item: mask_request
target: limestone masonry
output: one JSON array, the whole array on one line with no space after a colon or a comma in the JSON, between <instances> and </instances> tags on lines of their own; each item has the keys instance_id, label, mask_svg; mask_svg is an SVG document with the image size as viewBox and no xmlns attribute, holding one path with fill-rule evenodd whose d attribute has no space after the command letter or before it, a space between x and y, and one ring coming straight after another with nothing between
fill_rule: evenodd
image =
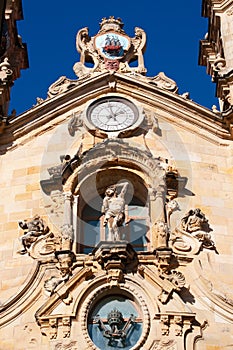
<instances>
[{"instance_id":1,"label":"limestone masonry","mask_svg":"<svg viewBox=\"0 0 233 350\"><path fill-rule=\"evenodd\" d=\"M22 17L22 5L20 0L6 2L5 17L10 44L2 47L0 69L0 153L0 187L0 350L23 350L27 349L48 350L118 350L232 350L233 344L233 145L233 0L203 0L203 15L209 20L209 31L200 44L199 64L205 65L217 88L220 110L210 110L190 100L188 94L179 95L177 83L161 72L155 77L147 77L143 56L146 45L146 34L142 28L136 27L134 37L128 37L121 18L103 18L98 32L91 37L86 26L77 32L76 45L80 58L73 68L78 79L72 80L63 76L49 87L46 100L38 98L36 106L20 115L8 115L10 88L22 69L28 68L26 45L17 39L16 21Z\"/></svg>"}]
</instances>

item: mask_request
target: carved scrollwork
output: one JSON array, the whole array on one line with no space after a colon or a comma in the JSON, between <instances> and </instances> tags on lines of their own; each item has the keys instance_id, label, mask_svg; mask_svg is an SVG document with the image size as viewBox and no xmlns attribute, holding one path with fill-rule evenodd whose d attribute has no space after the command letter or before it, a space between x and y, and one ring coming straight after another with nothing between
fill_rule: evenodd
<instances>
[{"instance_id":1,"label":"carved scrollwork","mask_svg":"<svg viewBox=\"0 0 233 350\"><path fill-rule=\"evenodd\" d=\"M120 18L115 18L111 16L108 18L103 18L100 24L100 29L96 36L90 38L88 28L86 27L79 30L76 37L76 46L77 50L80 54L80 61L74 64L73 70L78 77L85 79L94 74L97 74L103 71L107 71L111 72L118 71L122 73L126 73L133 72L139 74L145 74L146 70L144 63L143 55L146 45L146 35L142 28L136 27L135 30L135 37L131 38L126 35L123 29L124 25ZM138 59L138 67L130 67L129 63ZM85 66L85 63L92 63L94 67L90 68Z\"/></svg>"},{"instance_id":2,"label":"carved scrollwork","mask_svg":"<svg viewBox=\"0 0 233 350\"><path fill-rule=\"evenodd\" d=\"M71 80L64 76L62 76L49 87L47 95L48 95L48 98L51 98L74 87L78 85L80 83L75 80Z\"/></svg>"},{"instance_id":3,"label":"carved scrollwork","mask_svg":"<svg viewBox=\"0 0 233 350\"><path fill-rule=\"evenodd\" d=\"M216 57L215 61L213 62L214 70L215 72L219 72L219 71L223 70L223 69L226 65L226 60L223 58L222 58L220 54L217 54Z\"/></svg>"},{"instance_id":4,"label":"carved scrollwork","mask_svg":"<svg viewBox=\"0 0 233 350\"><path fill-rule=\"evenodd\" d=\"M161 340L155 341L155 342L152 348L150 349L153 350L177 350L177 342L174 340L169 339L167 340Z\"/></svg>"},{"instance_id":5,"label":"carved scrollwork","mask_svg":"<svg viewBox=\"0 0 233 350\"><path fill-rule=\"evenodd\" d=\"M74 341L66 342L61 341L59 342L54 346L53 350L78 350L78 346L77 341Z\"/></svg>"},{"instance_id":6,"label":"carved scrollwork","mask_svg":"<svg viewBox=\"0 0 233 350\"><path fill-rule=\"evenodd\" d=\"M80 130L80 129L83 125L83 121L81 117L81 112L78 113L74 114L73 114L70 120L69 119L68 128L69 133L71 136L75 136L76 131Z\"/></svg>"},{"instance_id":7,"label":"carved scrollwork","mask_svg":"<svg viewBox=\"0 0 233 350\"><path fill-rule=\"evenodd\" d=\"M173 92L177 93L178 92L178 88L176 82L173 80L167 77L164 73L165 72L160 72L157 76L149 78L146 79L148 79L148 83L155 85L160 88Z\"/></svg>"}]
</instances>

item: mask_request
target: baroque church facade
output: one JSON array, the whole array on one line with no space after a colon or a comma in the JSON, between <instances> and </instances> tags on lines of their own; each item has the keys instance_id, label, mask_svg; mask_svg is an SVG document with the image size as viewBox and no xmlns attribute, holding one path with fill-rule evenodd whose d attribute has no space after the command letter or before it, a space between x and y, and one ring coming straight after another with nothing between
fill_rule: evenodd
<instances>
[{"instance_id":1,"label":"baroque church facade","mask_svg":"<svg viewBox=\"0 0 233 350\"><path fill-rule=\"evenodd\" d=\"M0 307L0 350L40 349L65 350L228 350L233 349L233 281L232 277L233 233L233 142L233 40L233 0L203 0L203 14L209 21L208 33L200 43L199 64L205 66L215 84L221 110L210 110L190 100L187 94L179 95L177 83L162 73L152 77L147 76L143 56L146 45L146 32L137 26L133 37L129 37L120 18L111 17L102 19L99 31L91 37L87 28L78 29L76 40L76 46L81 58L73 67L77 79L72 80L63 76L49 87L46 99L37 99L37 104L19 116L7 113L11 85L23 69L28 68L27 49L17 35L16 21L22 18L21 0L7 1L2 32L0 74L1 106L1 162Z\"/></svg>"}]
</instances>

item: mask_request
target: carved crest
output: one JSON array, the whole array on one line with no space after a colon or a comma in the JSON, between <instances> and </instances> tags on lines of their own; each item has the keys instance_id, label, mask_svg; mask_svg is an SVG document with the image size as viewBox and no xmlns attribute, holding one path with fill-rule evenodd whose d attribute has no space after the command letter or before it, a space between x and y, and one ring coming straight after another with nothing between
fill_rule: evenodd
<instances>
[{"instance_id":1,"label":"carved crest","mask_svg":"<svg viewBox=\"0 0 233 350\"><path fill-rule=\"evenodd\" d=\"M108 18L103 18L100 24L100 29L96 36L92 37L89 36L88 28L86 27L82 29L77 33L76 42L76 46L77 50L80 54L80 61L75 64L73 68L76 75L80 78L88 77L92 74L104 71L117 71L125 73L133 72L145 74L146 70L144 66L143 54L145 49L146 41L146 34L141 28L137 27L135 29L135 37L131 38L125 34L124 30L122 29L124 25L120 18L115 19L112 15ZM128 63L138 60L138 67L131 68ZM93 68L87 68L84 63L93 63Z\"/></svg>"}]
</instances>

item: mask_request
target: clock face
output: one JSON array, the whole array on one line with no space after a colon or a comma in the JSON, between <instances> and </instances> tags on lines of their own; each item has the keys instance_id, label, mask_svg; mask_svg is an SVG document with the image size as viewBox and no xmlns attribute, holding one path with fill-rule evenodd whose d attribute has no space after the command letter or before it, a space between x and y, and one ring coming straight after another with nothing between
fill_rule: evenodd
<instances>
[{"instance_id":1,"label":"clock face","mask_svg":"<svg viewBox=\"0 0 233 350\"><path fill-rule=\"evenodd\" d=\"M96 127L104 131L110 131L108 132L115 131L123 130L133 125L137 121L138 117L138 110L136 106L130 101L120 97L107 97L99 99L90 105L87 111L87 117L90 122Z\"/></svg>"}]
</instances>

